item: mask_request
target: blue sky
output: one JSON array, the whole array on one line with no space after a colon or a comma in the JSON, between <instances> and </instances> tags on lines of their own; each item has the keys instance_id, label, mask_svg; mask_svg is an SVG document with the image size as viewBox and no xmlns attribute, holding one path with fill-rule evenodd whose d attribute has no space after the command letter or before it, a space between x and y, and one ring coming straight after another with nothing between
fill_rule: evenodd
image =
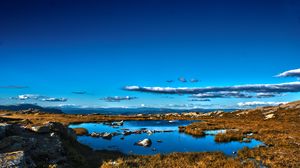
<instances>
[{"instance_id":1,"label":"blue sky","mask_svg":"<svg viewBox=\"0 0 300 168\"><path fill-rule=\"evenodd\" d=\"M297 76L293 77L279 78L274 76L285 71L300 68L300 20L299 1L289 0L267 0L225 1L217 0L207 1L145 0L95 1L47 0L41 1L37 0L23 1L22 0L0 1L0 77L0 104L35 103L46 106L54 106L62 104L71 104L81 106L113 107L126 106L142 106L169 107L173 106L206 107L236 107L237 103L258 101L263 102L283 102L296 100L300 98L299 91L278 93L276 96L267 98L256 98L251 91L252 98L238 98L234 97L212 98L208 101L190 101L192 94L166 94L154 92L132 91L121 89L126 86L155 87L191 87L224 86L259 84L275 84L298 81ZM199 82L181 82L177 80L180 76L189 80L193 78L200 80ZM36 97L19 100L18 95L32 94ZM109 96L117 96L118 101L107 101ZM44 101L50 98L57 98L57 101ZM24 88L16 88L7 86L27 86ZM79 91L85 94L78 94L72 93ZM126 95L134 99L127 100Z\"/></svg>"}]
</instances>

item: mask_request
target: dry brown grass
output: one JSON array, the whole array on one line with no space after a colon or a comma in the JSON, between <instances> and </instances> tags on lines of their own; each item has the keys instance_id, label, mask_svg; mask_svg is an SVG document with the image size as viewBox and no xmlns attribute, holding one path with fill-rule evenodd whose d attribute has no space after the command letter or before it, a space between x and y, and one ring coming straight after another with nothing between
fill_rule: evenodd
<instances>
[{"instance_id":1,"label":"dry brown grass","mask_svg":"<svg viewBox=\"0 0 300 168\"><path fill-rule=\"evenodd\" d=\"M204 119L206 122L193 123L194 126L203 129L201 130L220 129L234 129L238 130L237 135L238 133L237 139L240 139L241 135L246 136L246 133L254 133L250 138L254 138L260 140L265 143L268 147L262 147L251 149L243 149L238 152L238 157L243 161L248 159L255 160L261 164L270 167L300 167L300 130L299 132L300 124L300 109L286 109L278 108L274 113L276 117L273 119L265 120L263 113L269 110L274 110L272 109L261 109L253 110L245 116L238 116L234 113L230 113L226 114L223 118L208 118ZM232 136L237 136L233 134Z\"/></svg>"},{"instance_id":2,"label":"dry brown grass","mask_svg":"<svg viewBox=\"0 0 300 168\"><path fill-rule=\"evenodd\" d=\"M242 164L238 159L227 157L223 154L219 152L210 153L208 152L204 152L202 153L174 153L167 155L160 155L160 154L152 156L147 156L131 157L124 159L120 158L115 160L107 161L102 164L101 168L111 168L115 167L120 168L134 167L149 168L155 168L159 167L163 168L167 167L178 168L196 168L194 167L205 168L209 167L212 168L218 168L222 167L227 168L237 167L241 167L255 168L255 161L246 161Z\"/></svg>"},{"instance_id":3,"label":"dry brown grass","mask_svg":"<svg viewBox=\"0 0 300 168\"><path fill-rule=\"evenodd\" d=\"M204 136L205 134L203 130L203 129L197 127L193 125L189 125L185 127L179 127L180 131L179 129L180 132L184 132L191 135L198 137Z\"/></svg>"},{"instance_id":4,"label":"dry brown grass","mask_svg":"<svg viewBox=\"0 0 300 168\"><path fill-rule=\"evenodd\" d=\"M3 118L18 119L26 120L31 122L31 123L36 125L45 123L46 122L59 122L65 125L73 124L74 123L95 122L111 121L132 120L185 120L192 120L192 118L188 117L184 117L162 116L141 116L139 117L135 115L103 115L97 114L93 115L89 115L67 114L53 114L41 113L27 114L23 114L15 112L12 112L0 111L0 115L6 114L10 114L8 115L2 116Z\"/></svg>"},{"instance_id":5,"label":"dry brown grass","mask_svg":"<svg viewBox=\"0 0 300 168\"><path fill-rule=\"evenodd\" d=\"M235 141L239 141L243 140L244 137L242 133L238 131L227 130L225 133L220 133L216 134L215 139L216 142L226 142Z\"/></svg>"}]
</instances>

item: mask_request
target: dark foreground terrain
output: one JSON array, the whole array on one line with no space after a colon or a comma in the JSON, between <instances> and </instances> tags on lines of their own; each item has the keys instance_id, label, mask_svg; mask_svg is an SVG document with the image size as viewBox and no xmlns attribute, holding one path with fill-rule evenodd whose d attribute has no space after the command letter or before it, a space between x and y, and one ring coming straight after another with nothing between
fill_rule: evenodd
<instances>
[{"instance_id":1,"label":"dark foreground terrain","mask_svg":"<svg viewBox=\"0 0 300 168\"><path fill-rule=\"evenodd\" d=\"M54 114L45 113L40 111L0 111L0 165L3 167L296 167L300 167L300 101L287 104L274 107L266 107L247 110L241 110L228 113L219 111L207 113L186 113L180 114L172 113L161 115L134 115L130 116L80 115ZM77 132L67 127L70 123L93 122L128 120L155 120L158 119L168 120L179 119L183 119L202 120L202 122L197 122L185 127L180 127L180 131L197 136L205 136L204 130L227 129L226 133L221 133L216 136L215 141L219 142L240 141L249 138L254 138L263 142L265 145L252 149L245 148L237 152L236 157L225 156L223 153L217 152L181 153L174 153L166 155L141 156L127 155L118 152L100 151L94 151L90 148L77 142L76 139L76 133L81 134L83 130Z\"/></svg>"}]
</instances>

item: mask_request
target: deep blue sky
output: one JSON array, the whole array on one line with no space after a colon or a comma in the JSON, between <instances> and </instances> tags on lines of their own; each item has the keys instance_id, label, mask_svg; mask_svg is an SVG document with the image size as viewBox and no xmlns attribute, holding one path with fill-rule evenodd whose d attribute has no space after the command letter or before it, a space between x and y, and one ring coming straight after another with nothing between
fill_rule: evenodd
<instances>
[{"instance_id":1,"label":"deep blue sky","mask_svg":"<svg viewBox=\"0 0 300 168\"><path fill-rule=\"evenodd\" d=\"M261 99L254 98L250 99L230 98L214 99L210 102L188 102L188 96L173 95L153 94L127 91L120 89L127 85L171 87L190 87L227 86L249 84L269 83L273 84L296 81L292 78L274 78L277 74L287 70L299 68L300 56L300 2L296 0L199 0L195 1L183 0L124 0L96 1L86 0L82 1L70 0L1 0L0 5L0 86L0 104L9 104L27 102L45 105L72 104L90 106L139 106L143 103L147 106L162 106L190 104L202 105L223 105L234 106L237 102L254 101L292 101L300 98L298 93L296 93ZM24 94L36 94L49 97L68 98L67 102L46 102L31 99L25 100L9 99ZM109 96L134 96L138 99L115 102L107 102L98 99ZM188 79L197 78L201 82L193 83L183 83L176 80L181 76ZM17 89L4 87L11 85L26 86L29 88ZM73 94L72 91L86 91L86 94ZM173 83L165 82L172 79Z\"/></svg>"}]
</instances>

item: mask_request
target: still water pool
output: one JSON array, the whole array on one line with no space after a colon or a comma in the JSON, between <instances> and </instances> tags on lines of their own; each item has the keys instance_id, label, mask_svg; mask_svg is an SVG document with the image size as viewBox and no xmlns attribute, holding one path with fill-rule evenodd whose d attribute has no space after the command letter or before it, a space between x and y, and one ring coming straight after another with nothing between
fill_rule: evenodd
<instances>
[{"instance_id":1,"label":"still water pool","mask_svg":"<svg viewBox=\"0 0 300 168\"><path fill-rule=\"evenodd\" d=\"M218 143L214 141L214 138L216 131L210 132L206 136L202 137L195 137L178 131L178 126L185 126L190 124L196 121L177 120L173 121L157 120L154 121L124 121L124 124L122 126L114 127L107 125L103 123L89 123L75 124L68 126L71 128L86 128L89 133L95 132L99 133L103 132L107 132L111 133L113 132L122 133L125 129L131 131L139 130L143 129L152 130L171 130L174 132L159 132L151 134L144 133L140 134L133 134L126 136L120 135L112 137L110 140L101 138L97 138L89 136L78 136L77 138L80 143L87 145L91 147L96 150L117 150L124 153L129 154L133 154L150 155L160 153L183 152L196 152L215 151L219 151L223 152L228 155L232 155L233 153L244 147L254 148L263 143L252 138L249 143L243 142L239 142L235 141L226 143ZM135 143L146 138L151 139L152 145L149 147L136 146Z\"/></svg>"}]
</instances>

